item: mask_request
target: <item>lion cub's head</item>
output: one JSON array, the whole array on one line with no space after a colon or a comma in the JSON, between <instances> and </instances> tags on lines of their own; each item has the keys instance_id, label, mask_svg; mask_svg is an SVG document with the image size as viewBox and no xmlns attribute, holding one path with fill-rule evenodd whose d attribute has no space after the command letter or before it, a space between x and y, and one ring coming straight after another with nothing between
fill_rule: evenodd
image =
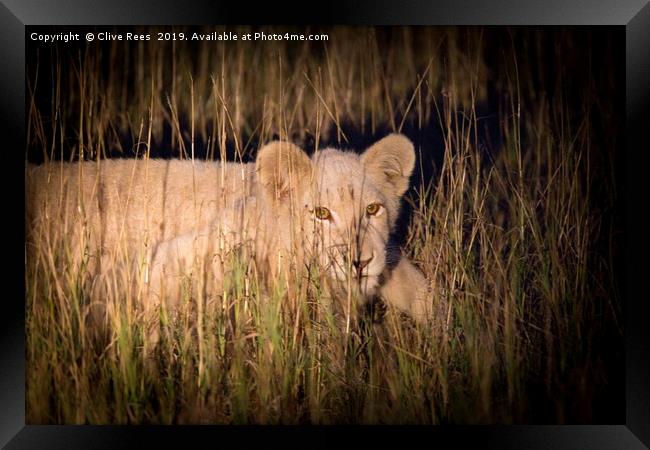
<instances>
[{"instance_id":1,"label":"lion cub's head","mask_svg":"<svg viewBox=\"0 0 650 450\"><path fill-rule=\"evenodd\" d=\"M291 143L275 141L260 149L256 163L260 185L267 199L267 205L273 208L278 238L309 261L317 261L323 273L347 286L354 285L366 296L374 295L386 266L389 235L396 222L401 197L407 190L415 162L415 155L412 143L404 135L392 134L377 142L360 155L329 148L317 152L310 158L298 147Z\"/></svg>"}]
</instances>

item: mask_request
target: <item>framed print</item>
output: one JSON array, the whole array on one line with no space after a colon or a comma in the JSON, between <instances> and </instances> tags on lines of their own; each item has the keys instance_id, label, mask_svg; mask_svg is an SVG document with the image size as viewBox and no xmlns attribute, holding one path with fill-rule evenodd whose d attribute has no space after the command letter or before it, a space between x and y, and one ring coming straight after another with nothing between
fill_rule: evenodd
<instances>
[{"instance_id":1,"label":"framed print","mask_svg":"<svg viewBox=\"0 0 650 450\"><path fill-rule=\"evenodd\" d=\"M10 205L6 254L25 263L8 263L2 349L2 442L8 448L137 446L154 441L281 439L334 444L354 432L365 440L403 442L404 438L507 448L645 448L650 441L649 352L643 301L644 237L642 159L647 148L649 7L640 1L612 6L596 2L477 5L353 3L299 19L268 6L251 15L248 6L201 3L186 6L117 2L100 6L7 1L0 7L4 98L2 110L11 176L4 177Z\"/></svg>"}]
</instances>

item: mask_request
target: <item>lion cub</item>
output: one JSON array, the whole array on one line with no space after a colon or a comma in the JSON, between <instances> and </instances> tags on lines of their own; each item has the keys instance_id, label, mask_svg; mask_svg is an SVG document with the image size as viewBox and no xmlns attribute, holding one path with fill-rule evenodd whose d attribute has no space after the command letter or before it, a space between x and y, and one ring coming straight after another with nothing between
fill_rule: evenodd
<instances>
[{"instance_id":1,"label":"lion cub","mask_svg":"<svg viewBox=\"0 0 650 450\"><path fill-rule=\"evenodd\" d=\"M398 216L401 197L407 189L415 163L413 144L404 135L392 134L377 142L361 154L329 148L317 151L311 158L300 148L288 142L271 142L259 150L256 161L248 164L183 160L106 160L78 163L52 163L40 166L28 166L26 181L26 229L29 261L46 240L49 247L61 245L66 248L69 263L96 276L107 273L122 261L133 261L145 288L142 297L145 308L157 306L163 301L172 305L180 296L182 282L199 267L203 270L199 278L207 294L221 292L228 267L228 254L246 247L246 255L254 260L259 274L271 281L284 277L289 285L309 267L315 267L332 285L366 300L378 297L422 323L432 315L432 298L427 280L409 260L390 251L389 237Z\"/></svg>"}]
</instances>

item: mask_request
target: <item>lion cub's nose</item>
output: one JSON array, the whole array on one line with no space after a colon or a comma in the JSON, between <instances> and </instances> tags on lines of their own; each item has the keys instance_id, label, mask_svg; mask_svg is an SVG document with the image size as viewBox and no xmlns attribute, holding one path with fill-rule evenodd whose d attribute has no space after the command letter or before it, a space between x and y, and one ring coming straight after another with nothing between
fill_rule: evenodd
<instances>
[{"instance_id":1,"label":"lion cub's nose","mask_svg":"<svg viewBox=\"0 0 650 450\"><path fill-rule=\"evenodd\" d=\"M357 270L360 274L361 272L370 262L373 259L374 255L369 257L369 258L364 260L356 259L353 261L353 265Z\"/></svg>"}]
</instances>

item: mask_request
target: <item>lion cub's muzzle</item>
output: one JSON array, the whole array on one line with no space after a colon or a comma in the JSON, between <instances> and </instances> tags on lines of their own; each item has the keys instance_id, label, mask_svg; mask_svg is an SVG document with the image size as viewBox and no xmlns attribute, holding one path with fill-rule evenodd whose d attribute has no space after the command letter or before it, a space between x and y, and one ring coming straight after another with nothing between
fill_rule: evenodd
<instances>
[{"instance_id":1,"label":"lion cub's muzzle","mask_svg":"<svg viewBox=\"0 0 650 450\"><path fill-rule=\"evenodd\" d=\"M352 264L355 269L356 269L357 273L357 278L363 278L361 277L366 276L368 275L363 273L364 269L367 267L374 257L374 254L369 257L370 258L364 259L357 259L353 260Z\"/></svg>"}]
</instances>

